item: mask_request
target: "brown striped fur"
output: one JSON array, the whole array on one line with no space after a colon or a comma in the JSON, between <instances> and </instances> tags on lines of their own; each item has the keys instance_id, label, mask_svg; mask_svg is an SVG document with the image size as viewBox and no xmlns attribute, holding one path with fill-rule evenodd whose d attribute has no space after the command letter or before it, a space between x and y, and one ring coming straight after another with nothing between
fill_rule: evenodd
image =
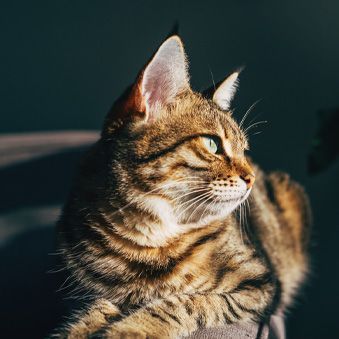
<instances>
[{"instance_id":1,"label":"brown striped fur","mask_svg":"<svg viewBox=\"0 0 339 339\"><path fill-rule=\"evenodd\" d=\"M81 165L71 194L58 225L62 254L80 295L90 295L90 305L59 331L56 337L81 338L94 337L117 338L174 338L187 336L199 328L214 326L244 321L262 321L273 312L284 312L291 302L307 271L307 229L309 214L307 198L301 187L284 174L277 173L265 174L247 159L244 152L248 147L246 135L225 108L229 98L222 102L222 92L218 95L219 103L190 90L185 74L174 75L166 81L177 77L181 83L173 101L151 107L141 89L148 65L139 75L135 84L116 102L106 119L102 136L88 153ZM247 201L251 207L248 217L249 229L245 233L237 214L237 209ZM211 153L205 145L206 138L217 138L221 152ZM167 40L176 47L182 48L179 38L173 37ZM184 73L187 65L181 65Z\"/></svg>"}]
</instances>

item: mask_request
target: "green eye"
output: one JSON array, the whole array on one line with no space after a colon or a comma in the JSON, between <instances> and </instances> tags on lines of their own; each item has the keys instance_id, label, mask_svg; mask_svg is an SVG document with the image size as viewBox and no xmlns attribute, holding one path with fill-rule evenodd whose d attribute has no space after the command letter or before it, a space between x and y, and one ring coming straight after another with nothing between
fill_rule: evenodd
<instances>
[{"instance_id":1,"label":"green eye","mask_svg":"<svg viewBox=\"0 0 339 339\"><path fill-rule=\"evenodd\" d=\"M220 153L220 149L218 141L213 138L209 137L203 137L203 142L205 146L208 150L210 152L214 154Z\"/></svg>"}]
</instances>

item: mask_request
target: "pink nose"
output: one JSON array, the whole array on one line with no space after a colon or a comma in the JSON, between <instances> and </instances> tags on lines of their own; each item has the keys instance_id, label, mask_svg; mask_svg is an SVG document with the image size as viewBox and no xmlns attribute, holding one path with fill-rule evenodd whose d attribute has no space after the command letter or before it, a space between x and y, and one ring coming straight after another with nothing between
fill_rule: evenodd
<instances>
[{"instance_id":1,"label":"pink nose","mask_svg":"<svg viewBox=\"0 0 339 339\"><path fill-rule=\"evenodd\" d=\"M253 185L255 181L255 176L251 174L249 174L245 176L241 176L241 179L245 181L246 184L248 189L250 189Z\"/></svg>"}]
</instances>

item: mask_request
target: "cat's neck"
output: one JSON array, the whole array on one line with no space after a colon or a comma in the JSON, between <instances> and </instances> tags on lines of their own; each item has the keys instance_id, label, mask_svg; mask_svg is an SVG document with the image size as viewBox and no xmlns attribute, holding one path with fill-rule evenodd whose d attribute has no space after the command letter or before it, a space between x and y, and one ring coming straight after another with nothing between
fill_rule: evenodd
<instances>
[{"instance_id":1,"label":"cat's neck","mask_svg":"<svg viewBox=\"0 0 339 339\"><path fill-rule=\"evenodd\" d=\"M167 246L178 238L192 231L208 227L212 224L223 224L225 221L225 217L220 220L216 220L216 218L211 216L197 221L193 223L184 223L178 222L171 205L164 200L150 197L143 200L142 205L134 204L124 207L111 206L111 208L106 208L103 214L107 222L114 228L114 232L123 238L128 240L140 246L157 248Z\"/></svg>"}]
</instances>

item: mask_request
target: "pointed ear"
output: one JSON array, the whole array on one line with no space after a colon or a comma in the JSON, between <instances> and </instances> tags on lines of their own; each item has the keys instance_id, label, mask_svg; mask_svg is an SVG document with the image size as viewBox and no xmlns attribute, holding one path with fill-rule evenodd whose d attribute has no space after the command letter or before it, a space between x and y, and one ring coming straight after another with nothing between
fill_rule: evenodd
<instances>
[{"instance_id":1,"label":"pointed ear","mask_svg":"<svg viewBox=\"0 0 339 339\"><path fill-rule=\"evenodd\" d=\"M237 72L234 72L225 79L216 90L213 95L212 99L218 106L224 110L226 110L230 108L230 104L236 92L236 90L238 86L238 78L240 71L235 71Z\"/></svg>"},{"instance_id":2,"label":"pointed ear","mask_svg":"<svg viewBox=\"0 0 339 339\"><path fill-rule=\"evenodd\" d=\"M141 93L144 100L145 106L146 119L151 121L156 119L160 109L173 102L176 96L181 93L190 88L189 83L189 78L187 70L188 66L182 42L178 36L171 36L162 44L149 63L145 68L139 80L140 82Z\"/></svg>"},{"instance_id":3,"label":"pointed ear","mask_svg":"<svg viewBox=\"0 0 339 339\"><path fill-rule=\"evenodd\" d=\"M134 121L138 119L145 122L156 120L159 114L160 109L173 102L178 94L190 89L188 72L187 71L188 66L182 42L178 36L174 35L165 40L146 66L142 70L139 74L134 84L128 88L125 92L115 103L108 114L105 121L104 130L114 131L128 121Z\"/></svg>"},{"instance_id":4,"label":"pointed ear","mask_svg":"<svg viewBox=\"0 0 339 339\"><path fill-rule=\"evenodd\" d=\"M225 80L218 83L214 86L204 91L203 94L204 96L213 100L221 109L226 110L230 109L230 104L236 92L238 85L238 77L242 69L240 69L230 74Z\"/></svg>"}]
</instances>

